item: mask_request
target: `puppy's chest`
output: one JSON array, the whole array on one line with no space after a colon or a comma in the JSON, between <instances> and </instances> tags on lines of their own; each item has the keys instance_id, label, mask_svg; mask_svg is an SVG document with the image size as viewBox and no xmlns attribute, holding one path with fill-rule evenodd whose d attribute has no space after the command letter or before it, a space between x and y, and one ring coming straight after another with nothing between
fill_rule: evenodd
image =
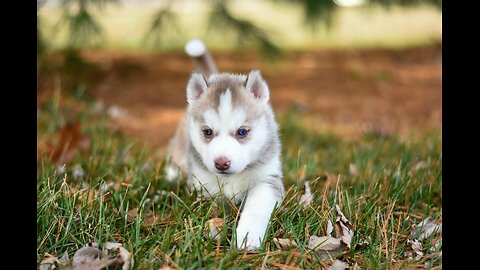
<instances>
[{"instance_id":1,"label":"puppy's chest","mask_svg":"<svg viewBox=\"0 0 480 270\"><path fill-rule=\"evenodd\" d=\"M193 170L194 177L190 178L194 185L197 190L203 189L208 192L202 194L209 196L214 196L220 193L232 200L236 203L239 203L246 195L251 184L252 179L251 178L252 176L248 174L244 174L234 175L227 177L219 177L207 171L201 170Z\"/></svg>"},{"instance_id":2,"label":"puppy's chest","mask_svg":"<svg viewBox=\"0 0 480 270\"><path fill-rule=\"evenodd\" d=\"M247 193L249 188L250 180L247 176L232 176L222 179L218 179L217 183L218 187L218 192L222 193L227 197L237 203L241 201L245 197Z\"/></svg>"}]
</instances>

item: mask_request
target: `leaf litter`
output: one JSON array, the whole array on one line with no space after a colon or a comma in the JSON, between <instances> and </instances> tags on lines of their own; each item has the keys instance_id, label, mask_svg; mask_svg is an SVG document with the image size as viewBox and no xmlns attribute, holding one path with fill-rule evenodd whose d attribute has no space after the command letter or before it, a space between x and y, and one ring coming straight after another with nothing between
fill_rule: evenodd
<instances>
[{"instance_id":1,"label":"leaf litter","mask_svg":"<svg viewBox=\"0 0 480 270\"><path fill-rule=\"evenodd\" d=\"M414 226L412 231L411 232L411 237L418 240L422 241L428 238L434 233L440 233L442 230L442 224L437 224L431 217L427 217L427 218L418 224Z\"/></svg>"},{"instance_id":2,"label":"leaf litter","mask_svg":"<svg viewBox=\"0 0 480 270\"><path fill-rule=\"evenodd\" d=\"M337 214L337 218L334 226L329 219L327 222L326 236L321 236L311 235L308 243L307 248L314 251L322 260L332 260L332 264L327 269L337 270L338 269L348 269L349 267L348 263L338 260L333 260L333 258L342 253L349 250L351 246L351 241L354 233L352 224L344 215L341 211L338 205L336 205ZM285 250L289 250L295 248L299 247L293 239L275 238L273 240L278 249ZM332 237L332 233L335 228L336 237Z\"/></svg>"},{"instance_id":3,"label":"leaf litter","mask_svg":"<svg viewBox=\"0 0 480 270\"><path fill-rule=\"evenodd\" d=\"M348 251L351 247L351 243L354 233L353 226L349 220L345 216L338 205L336 205L337 216L334 227L329 219L327 223L327 227L326 236L320 236L312 235L309 240L308 248L314 250L322 259L326 259L331 258L345 251ZM336 237L330 236L334 228L335 230Z\"/></svg>"},{"instance_id":4,"label":"leaf litter","mask_svg":"<svg viewBox=\"0 0 480 270\"><path fill-rule=\"evenodd\" d=\"M209 235L210 239L217 241L220 241L221 239L221 233L224 226L224 220L221 218L213 218L208 221Z\"/></svg>"},{"instance_id":5,"label":"leaf litter","mask_svg":"<svg viewBox=\"0 0 480 270\"><path fill-rule=\"evenodd\" d=\"M89 243L75 252L71 264L67 252L64 253L62 257L58 259L54 256L47 254L40 264L39 269L42 270L51 270L55 269L64 270L92 270L115 269L128 270L133 269L134 260L129 251L124 248L122 244L118 243L107 242L101 251L96 243Z\"/></svg>"},{"instance_id":6,"label":"leaf litter","mask_svg":"<svg viewBox=\"0 0 480 270\"><path fill-rule=\"evenodd\" d=\"M413 228L410 234L410 239L407 240L407 248L405 252L405 257L412 259L419 259L424 256L422 244L425 240L429 239L433 234L441 233L442 229L442 223L438 224L430 217L428 217L421 222L413 226ZM441 248L440 238L433 240L433 246L427 251L433 252L437 252L437 254L440 258L442 254Z\"/></svg>"},{"instance_id":7,"label":"leaf litter","mask_svg":"<svg viewBox=\"0 0 480 270\"><path fill-rule=\"evenodd\" d=\"M80 150L88 148L90 145L91 141L90 137L80 134L80 121L75 121L72 123L68 123L61 128L57 134L59 141L55 148L52 144L48 143L48 148L50 148L50 156L52 161L56 164L62 164L69 163L73 158Z\"/></svg>"}]
</instances>

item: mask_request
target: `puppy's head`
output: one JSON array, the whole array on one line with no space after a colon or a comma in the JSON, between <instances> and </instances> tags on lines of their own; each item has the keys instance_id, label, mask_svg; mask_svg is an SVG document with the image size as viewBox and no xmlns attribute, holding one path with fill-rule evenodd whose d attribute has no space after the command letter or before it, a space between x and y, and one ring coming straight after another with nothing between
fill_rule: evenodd
<instances>
[{"instance_id":1,"label":"puppy's head","mask_svg":"<svg viewBox=\"0 0 480 270\"><path fill-rule=\"evenodd\" d=\"M208 170L218 175L226 176L242 172L248 165L262 156L261 152L271 135L269 130L273 128L269 122L271 114L271 108L269 102L269 89L258 70L253 70L248 76L225 73L215 74L206 79L198 73L193 73L187 85L187 95L189 119L189 135L198 157Z\"/></svg>"}]
</instances>

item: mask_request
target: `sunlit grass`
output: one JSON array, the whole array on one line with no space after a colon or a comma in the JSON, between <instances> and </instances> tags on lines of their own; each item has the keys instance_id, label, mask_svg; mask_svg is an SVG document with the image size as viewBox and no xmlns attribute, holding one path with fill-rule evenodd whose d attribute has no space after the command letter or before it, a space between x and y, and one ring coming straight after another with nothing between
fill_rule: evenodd
<instances>
[{"instance_id":1,"label":"sunlit grass","mask_svg":"<svg viewBox=\"0 0 480 270\"><path fill-rule=\"evenodd\" d=\"M361 139L348 141L330 134L313 132L299 125L301 114L295 111L279 117L283 150L282 158L287 194L282 206L274 213L265 243L260 253L248 254L235 250L230 241L238 211L233 205L216 203L208 199L200 199L188 192L185 183L169 184L161 177L163 162L154 158L155 150L147 147L140 141L128 138L108 128L108 119L103 113L95 112L94 104L79 101L61 102L57 97L39 106L38 122L38 139L50 138L67 120L78 119L83 127L82 132L91 138L91 147L80 152L64 169L51 163L45 155L37 163L37 259L39 263L45 253L60 257L66 250L72 257L76 250L89 242L122 242L135 258L135 269L157 269L167 262L171 267L217 269L221 268L250 269L264 265L273 268L281 264L288 264L305 269L318 269L323 262L306 248L310 235L325 235L327 220L335 218L333 210L337 203L354 226L355 232L351 250L344 257L352 266L355 262L363 269L390 269L410 264L418 265L428 262L432 266L441 265L441 260L428 250L433 245L431 241L424 243L425 256L418 261L405 259L404 254L411 227L428 216L441 220L442 184L442 138L440 132L433 131L414 138L400 139L394 136L367 134ZM206 229L207 221L214 217L223 217L226 223L219 246L208 238ZM315 198L310 207L305 208L298 202L305 181L310 181ZM276 237L293 239L299 247L291 251L278 250L272 240ZM148 218L153 212L161 221L155 225L148 225ZM356 246L362 237L369 237L370 245ZM128 211L138 207L138 216L128 219ZM71 114L72 108L77 108L77 114ZM80 167L83 174L77 174Z\"/></svg>"}]
</instances>

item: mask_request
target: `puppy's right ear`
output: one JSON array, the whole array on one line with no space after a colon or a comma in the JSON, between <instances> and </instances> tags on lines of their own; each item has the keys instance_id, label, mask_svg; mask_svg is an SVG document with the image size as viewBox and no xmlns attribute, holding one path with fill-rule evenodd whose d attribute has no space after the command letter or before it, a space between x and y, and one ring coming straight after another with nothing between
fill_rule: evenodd
<instances>
[{"instance_id":1,"label":"puppy's right ear","mask_svg":"<svg viewBox=\"0 0 480 270\"><path fill-rule=\"evenodd\" d=\"M187 101L190 105L191 104L195 101L206 91L207 87L207 83L204 77L199 73L194 72L191 76L187 86Z\"/></svg>"}]
</instances>

